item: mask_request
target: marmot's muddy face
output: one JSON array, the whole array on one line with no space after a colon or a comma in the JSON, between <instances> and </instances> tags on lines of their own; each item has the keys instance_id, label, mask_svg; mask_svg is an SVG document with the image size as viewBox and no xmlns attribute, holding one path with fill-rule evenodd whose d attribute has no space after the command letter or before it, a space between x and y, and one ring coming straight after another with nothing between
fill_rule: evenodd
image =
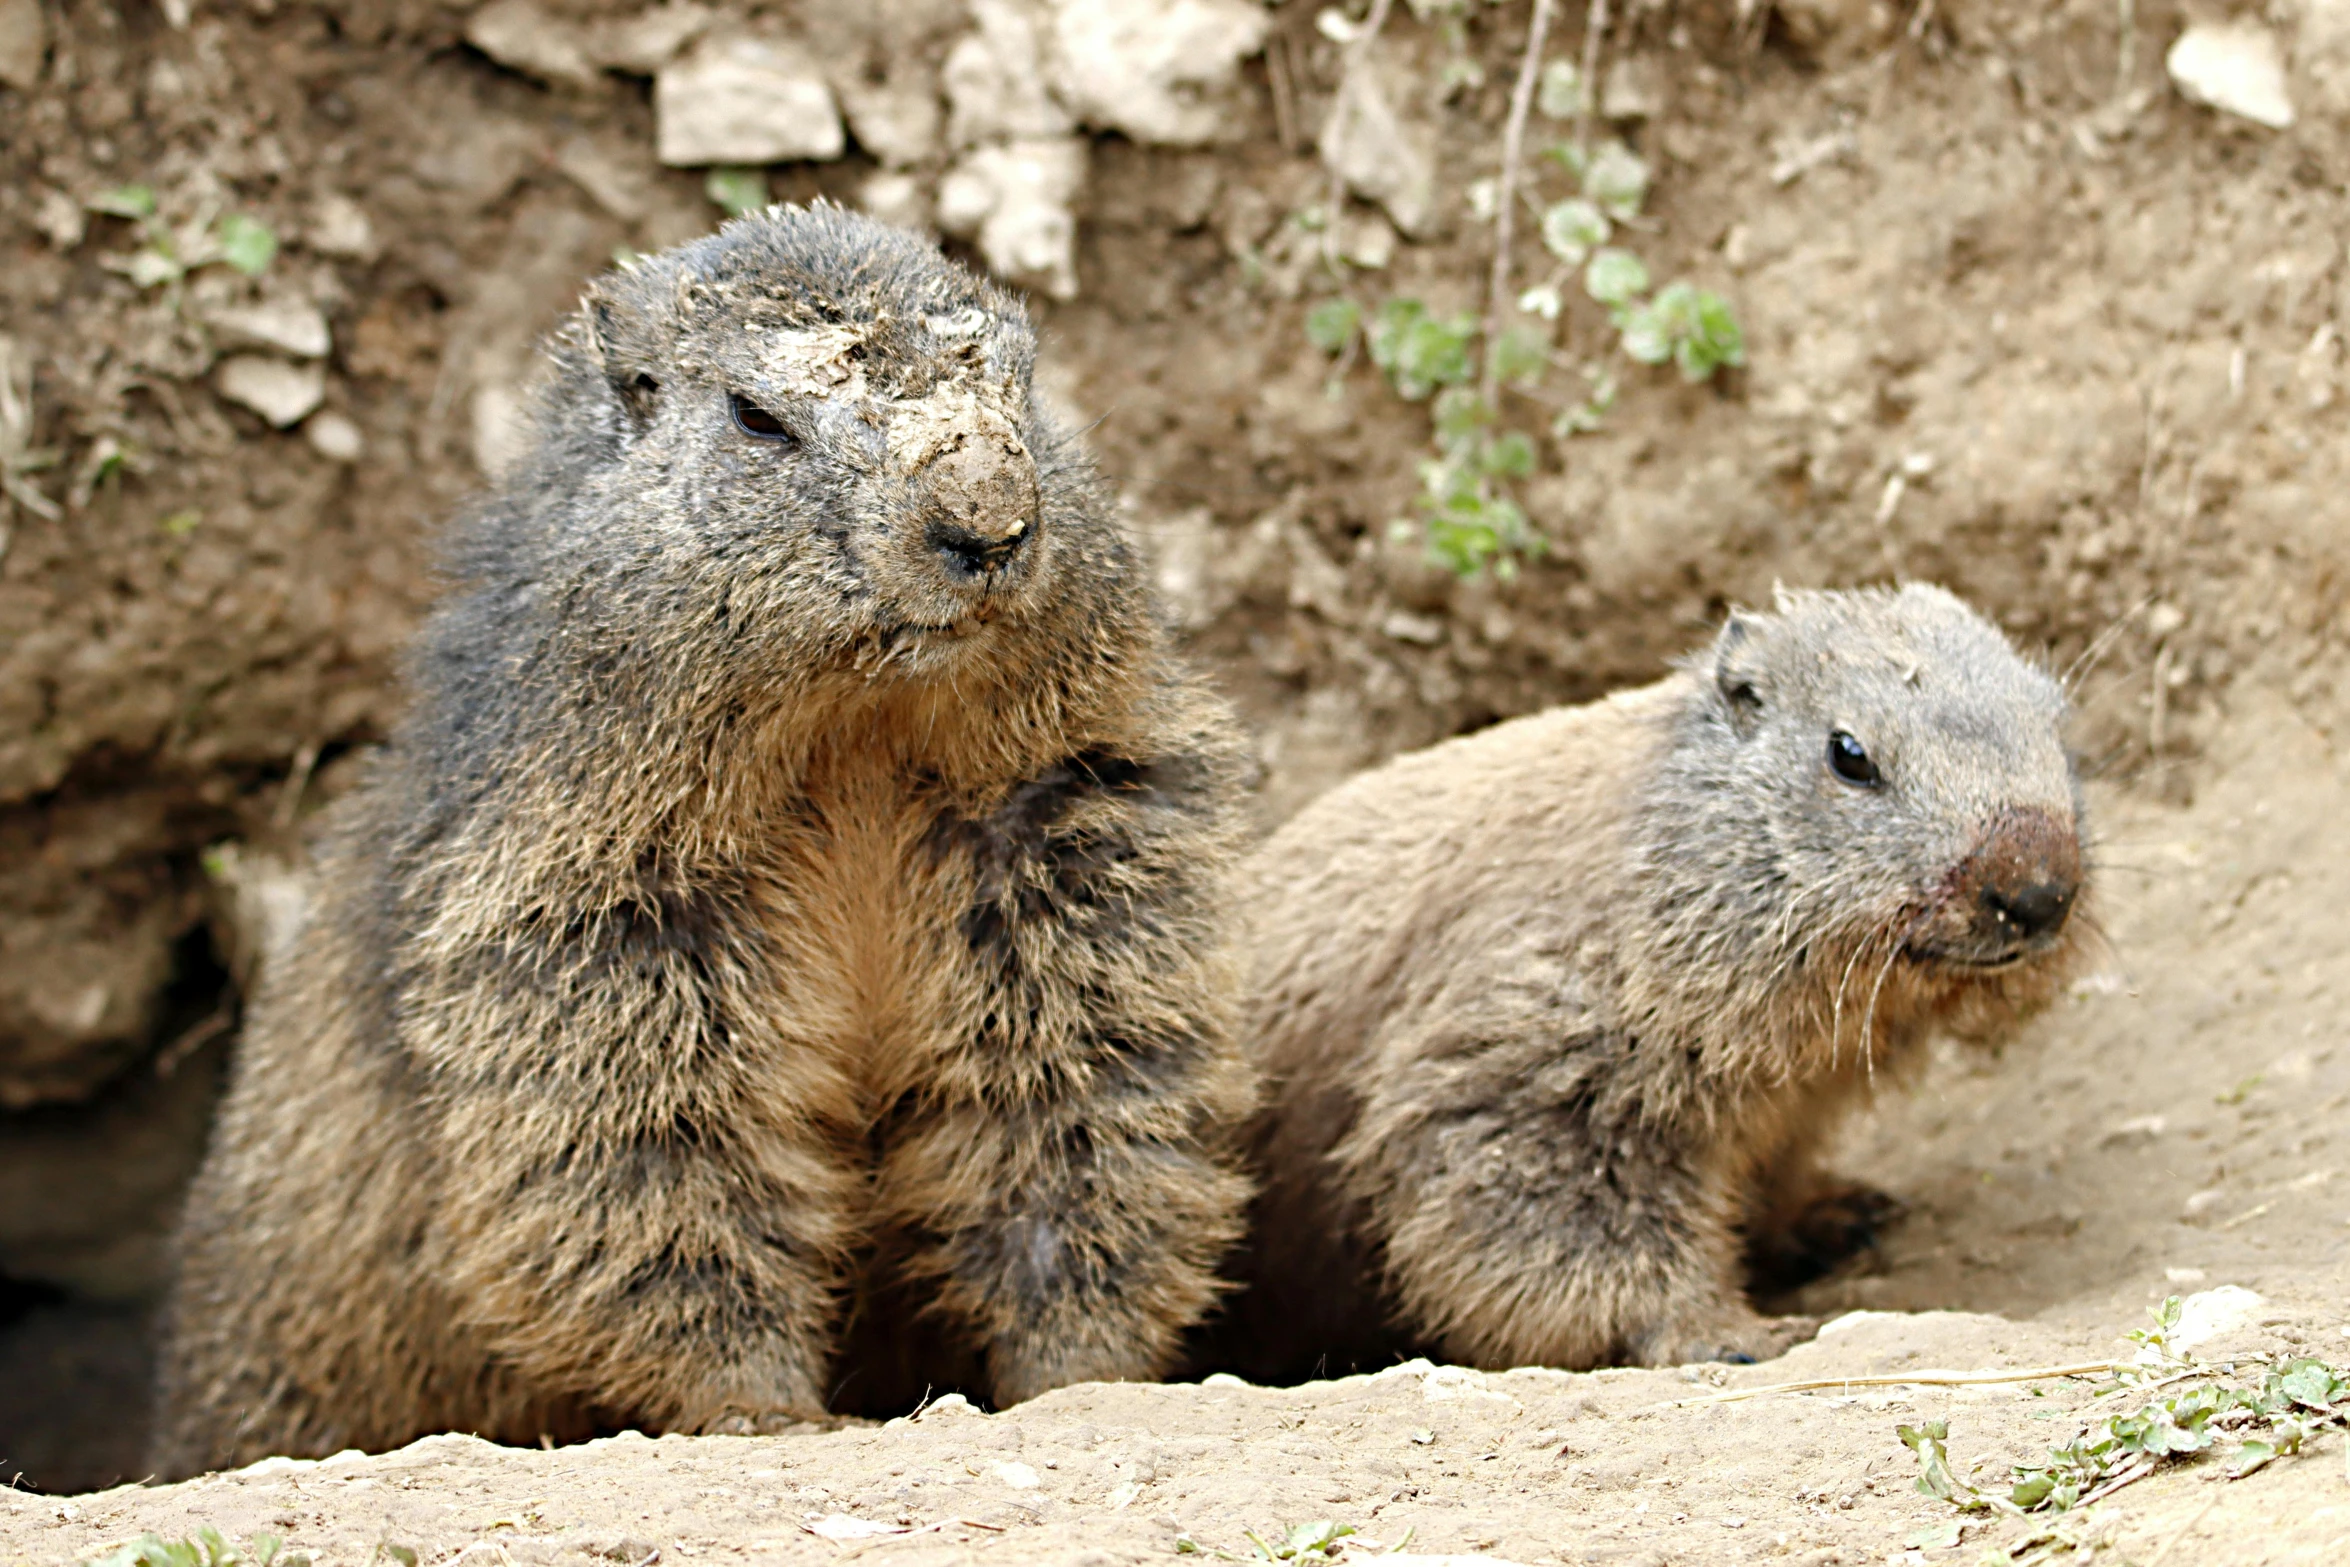
<instances>
[{"instance_id":1,"label":"marmot's muddy face","mask_svg":"<svg viewBox=\"0 0 2350 1567\"><path fill-rule=\"evenodd\" d=\"M1940 589L1912 586L1895 593L1783 595L1777 615L1735 615L1717 641L1711 667L1716 698L1741 750L1736 773L1753 783L1793 928L1841 930L1840 947L1874 975L1882 965L1907 967L1906 979L1953 993L1990 988L2018 1000L2050 984L2076 950L2085 881L2080 783L2062 732L2069 710L2058 682L2017 655L1996 629Z\"/></svg>"},{"instance_id":2,"label":"marmot's muddy face","mask_svg":"<svg viewBox=\"0 0 2350 1567\"><path fill-rule=\"evenodd\" d=\"M718 597L744 631L786 638L795 661L922 673L951 669L1004 639L1004 629L1047 604L1093 547L1077 484L1032 404L1033 333L1018 304L914 238L837 209L772 210L601 282L581 321L600 373L590 392L608 401L607 496L664 535L664 561L725 579Z\"/></svg>"}]
</instances>

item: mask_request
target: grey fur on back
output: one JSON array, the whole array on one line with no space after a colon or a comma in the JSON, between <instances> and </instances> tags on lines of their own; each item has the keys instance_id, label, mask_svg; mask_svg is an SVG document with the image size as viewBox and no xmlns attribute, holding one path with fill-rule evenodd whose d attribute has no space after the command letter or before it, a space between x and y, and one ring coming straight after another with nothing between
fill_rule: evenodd
<instances>
[{"instance_id":1,"label":"grey fur on back","mask_svg":"<svg viewBox=\"0 0 2350 1567\"><path fill-rule=\"evenodd\" d=\"M1388 1354L1422 1350L1481 1365L1659 1362L1774 1353L1793 1329L1758 1316L1744 1295L1747 1262L1831 1263L1885 1213L1884 1199L1819 1172L1814 1153L1847 1104L1901 1073L1935 1031L1994 1038L2048 999L2079 958L2082 810L2059 686L1947 592L1917 585L1896 591L1781 594L1774 611L1734 613L1710 646L1657 686L1498 725L1363 774L1302 811L1251 860L1243 1035L1269 1090L1250 1140L1262 1187L1242 1268L1246 1289L1198 1362L1271 1378L1374 1366Z\"/></svg>"}]
</instances>

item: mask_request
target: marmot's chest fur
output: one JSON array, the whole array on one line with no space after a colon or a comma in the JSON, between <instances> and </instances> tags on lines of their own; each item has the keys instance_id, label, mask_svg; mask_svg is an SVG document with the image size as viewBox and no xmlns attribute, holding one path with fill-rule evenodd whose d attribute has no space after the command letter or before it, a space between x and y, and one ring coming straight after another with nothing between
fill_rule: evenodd
<instances>
[{"instance_id":1,"label":"marmot's chest fur","mask_svg":"<svg viewBox=\"0 0 2350 1567\"><path fill-rule=\"evenodd\" d=\"M1208 1303L1245 1194L1228 1141L1249 1100L1219 943L1243 752L1232 717L1167 648L1140 565L1082 451L1033 397L1034 335L1017 303L910 236L827 207L768 211L600 280L556 341L532 451L451 540L451 591L418 636L409 718L325 835L317 909L250 1009L235 1083L187 1210L163 1368L158 1468L175 1472L465 1430L522 1443L607 1428L756 1429L959 1386L1006 1404L1073 1380L1151 1377Z\"/></svg>"}]
</instances>

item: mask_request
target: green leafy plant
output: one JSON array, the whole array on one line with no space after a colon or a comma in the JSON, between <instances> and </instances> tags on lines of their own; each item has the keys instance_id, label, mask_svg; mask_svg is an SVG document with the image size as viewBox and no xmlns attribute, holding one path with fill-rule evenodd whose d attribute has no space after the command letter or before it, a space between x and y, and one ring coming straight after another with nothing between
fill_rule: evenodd
<instances>
[{"instance_id":1,"label":"green leafy plant","mask_svg":"<svg viewBox=\"0 0 2350 1567\"><path fill-rule=\"evenodd\" d=\"M1544 246L1560 261L1568 267L1580 266L1612 236L1612 224L1596 203L1580 196L1557 202L1544 212L1540 231Z\"/></svg>"},{"instance_id":2,"label":"green leafy plant","mask_svg":"<svg viewBox=\"0 0 2350 1567\"><path fill-rule=\"evenodd\" d=\"M1675 363L1686 382L1702 383L1724 366L1743 366L1746 358L1742 328L1722 296L1678 281L1658 292L1652 299L1629 306L1620 325L1622 345L1629 356L1645 364Z\"/></svg>"},{"instance_id":3,"label":"green leafy plant","mask_svg":"<svg viewBox=\"0 0 2350 1567\"><path fill-rule=\"evenodd\" d=\"M1611 143L1586 156L1570 145L1552 149L1554 159L1578 174L1582 193L1553 204L1544 213L1540 230L1545 247L1565 267L1582 269L1585 293L1604 308L1626 356L1646 365L1674 364L1686 381L1700 384L1725 367L1743 366L1746 360L1743 330L1726 298L1687 281L1676 281L1651 295L1652 279L1647 263L1634 251L1611 243L1621 225L1637 221L1649 187L1647 165L1622 145ZM1594 428L1597 410L1587 405L1553 429L1563 436Z\"/></svg>"},{"instance_id":4,"label":"green leafy plant","mask_svg":"<svg viewBox=\"0 0 2350 1567\"><path fill-rule=\"evenodd\" d=\"M1585 97L1580 73L1572 62L1563 59L1547 63L1540 76L1535 107L1548 118L1559 120L1574 120L1583 110Z\"/></svg>"},{"instance_id":5,"label":"green leafy plant","mask_svg":"<svg viewBox=\"0 0 2350 1567\"><path fill-rule=\"evenodd\" d=\"M2099 1398L2172 1387L2128 1412L2105 1415L2065 1443L2052 1445L2045 1461L2013 1466L2006 1489L1975 1487L1948 1467L1946 1421L1897 1428L1897 1435L1920 1459L1917 1490L1968 1511L2025 1514L2070 1511L2144 1478L2166 1462L2229 1448L2226 1475L2238 1479L2302 1449L2321 1430L2350 1423L2350 1372L2313 1357L2260 1356L2224 1365L2207 1365L2168 1347L2182 1308L2175 1295L2154 1311L2153 1329L2134 1332L2128 1338L2152 1353L2098 1390Z\"/></svg>"},{"instance_id":6,"label":"green leafy plant","mask_svg":"<svg viewBox=\"0 0 2350 1567\"><path fill-rule=\"evenodd\" d=\"M1415 298L1388 299L1365 322L1358 306L1338 296L1320 303L1307 315L1307 338L1326 353L1343 354L1359 340L1401 398L1416 402L1430 399L1435 454L1417 464L1421 485L1412 518L1397 519L1390 531L1399 539L1421 536L1432 560L1465 577L1490 569L1505 579L1515 573L1520 556L1538 552L1544 544L1505 485L1530 475L1536 463L1533 442L1520 432L1495 429L1495 410L1471 384L1477 379L1479 323L1466 312L1439 316ZM1519 384L1537 379L1550 362L1547 336L1529 326L1507 329L1490 346L1498 376Z\"/></svg>"},{"instance_id":7,"label":"green leafy plant","mask_svg":"<svg viewBox=\"0 0 2350 1567\"><path fill-rule=\"evenodd\" d=\"M273 231L258 221L242 214L232 213L220 219L213 233L220 260L247 276L257 276L267 270L278 249L278 241Z\"/></svg>"},{"instance_id":8,"label":"green leafy plant","mask_svg":"<svg viewBox=\"0 0 2350 1567\"><path fill-rule=\"evenodd\" d=\"M1305 321L1305 332L1310 343L1327 354L1337 355L1348 346L1360 324L1361 309L1353 300L1343 296L1335 296L1321 301L1308 311Z\"/></svg>"},{"instance_id":9,"label":"green leafy plant","mask_svg":"<svg viewBox=\"0 0 2350 1567\"><path fill-rule=\"evenodd\" d=\"M1555 347L1568 307L1561 288L1579 275L1583 291L1604 313L1617 348L1640 365L1673 365L1686 382L1700 383L1747 361L1743 330L1726 298L1684 279L1657 288L1648 263L1624 241L1632 231L1653 227L1641 215L1653 181L1649 165L1621 141L1590 147L1563 141L1542 155L1575 181L1575 193L1539 207L1538 237L1559 270L1516 295L1517 319L1505 320L1507 256L1497 259L1489 317L1439 313L1417 298L1397 295L1370 309L1349 292L1345 258L1323 250L1338 291L1309 307L1303 325L1308 342L1337 361L1329 395L1342 396L1343 373L1362 349L1405 401L1431 401L1433 454L1417 463L1421 487L1410 516L1392 525L1393 537L1421 536L1431 559L1466 577L1489 570L1506 579L1545 545L1510 488L1535 470L1535 447L1527 435L1502 428L1505 393L1551 404L1550 433L1559 442L1601 428L1619 396L1616 374L1600 356L1579 366L1586 389L1570 400L1544 389L1551 370L1569 361ZM1476 181L1468 192L1475 215L1508 226L1518 192L1517 140L1529 102L1550 120L1586 119L1591 83L1563 59L1538 68L1531 56L1523 68L1500 178ZM1354 38L1353 25L1327 10L1317 26L1342 44ZM1319 207L1291 214L1300 228L1325 229L1330 215ZM1451 14L1454 0L1425 0L1432 13Z\"/></svg>"},{"instance_id":10,"label":"green leafy plant","mask_svg":"<svg viewBox=\"0 0 2350 1567\"><path fill-rule=\"evenodd\" d=\"M274 1567L310 1567L308 1553L282 1551L282 1541L275 1535L259 1532L240 1545L208 1525L198 1530L193 1537L170 1541L150 1532L100 1557L90 1559L84 1567Z\"/></svg>"},{"instance_id":11,"label":"green leafy plant","mask_svg":"<svg viewBox=\"0 0 2350 1567\"><path fill-rule=\"evenodd\" d=\"M1474 316L1464 313L1438 317L1416 298L1395 298L1384 304L1369 322L1366 345L1373 362L1388 375L1398 394L1413 402L1427 398L1437 387L1455 385L1475 378L1473 347L1479 326Z\"/></svg>"},{"instance_id":12,"label":"green leafy plant","mask_svg":"<svg viewBox=\"0 0 2350 1567\"><path fill-rule=\"evenodd\" d=\"M102 258L101 264L145 289L177 284L192 272L209 265L225 264L248 276L261 276L273 262L280 244L273 230L259 220L239 212L217 217L208 209L175 228L162 217L156 193L149 186L134 183L99 191L83 203L90 210L136 223L143 243L133 253Z\"/></svg>"},{"instance_id":13,"label":"green leafy plant","mask_svg":"<svg viewBox=\"0 0 2350 1567\"><path fill-rule=\"evenodd\" d=\"M1268 1561L1324 1562L1337 1560L1336 1552L1339 1540L1357 1533L1352 1526L1324 1520L1289 1527L1278 1543L1269 1543L1251 1531L1245 1531L1256 1559Z\"/></svg>"}]
</instances>

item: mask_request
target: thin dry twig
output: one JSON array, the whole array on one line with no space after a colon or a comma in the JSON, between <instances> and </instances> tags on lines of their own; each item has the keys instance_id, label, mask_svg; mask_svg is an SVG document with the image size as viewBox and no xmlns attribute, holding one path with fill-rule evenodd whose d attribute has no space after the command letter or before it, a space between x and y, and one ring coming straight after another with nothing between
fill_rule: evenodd
<instances>
[{"instance_id":1,"label":"thin dry twig","mask_svg":"<svg viewBox=\"0 0 2350 1567\"><path fill-rule=\"evenodd\" d=\"M2111 1373L2127 1368L2132 1362L2106 1360L2065 1365L1976 1372L1928 1370L1902 1374L1812 1379L1734 1390L1673 1401L1651 1407L1658 1410L1735 1402L1781 1393L1858 1387L1994 1385Z\"/></svg>"},{"instance_id":2,"label":"thin dry twig","mask_svg":"<svg viewBox=\"0 0 2350 1567\"><path fill-rule=\"evenodd\" d=\"M2157 1567L2169 1557L2186 1536L2202 1523L2203 1519L2217 1506L2221 1498L2219 1494L2213 1494L2200 1509L2181 1526L2147 1562L2146 1567Z\"/></svg>"},{"instance_id":3,"label":"thin dry twig","mask_svg":"<svg viewBox=\"0 0 2350 1567\"><path fill-rule=\"evenodd\" d=\"M1375 0L1355 36L1345 45L1334 105L1344 102L1354 73L1368 57L1370 49L1392 10L1393 0ZM1324 148L1324 154L1328 167L1322 247L1325 266L1335 275L1338 270L1339 229L1347 193L1345 180L1329 148Z\"/></svg>"},{"instance_id":4,"label":"thin dry twig","mask_svg":"<svg viewBox=\"0 0 2350 1567\"><path fill-rule=\"evenodd\" d=\"M906 1541L922 1535L957 1527L962 1527L994 1532L1005 1532L1005 1526L963 1517L953 1517L917 1527L911 1527L847 1544L837 1551L834 1560L843 1560L879 1546Z\"/></svg>"},{"instance_id":5,"label":"thin dry twig","mask_svg":"<svg viewBox=\"0 0 2350 1567\"><path fill-rule=\"evenodd\" d=\"M1289 54L1286 35L1277 32L1270 38L1266 51L1267 72L1276 124L1277 139L1284 151L1295 151L1299 146L1294 86L1289 66Z\"/></svg>"},{"instance_id":6,"label":"thin dry twig","mask_svg":"<svg viewBox=\"0 0 2350 1567\"><path fill-rule=\"evenodd\" d=\"M1579 151L1587 154L1590 148L1592 123L1598 106L1600 87L1598 72L1602 41L1610 23L1609 0L1587 0L1585 32L1582 44L1580 90L1576 131L1576 144Z\"/></svg>"},{"instance_id":7,"label":"thin dry twig","mask_svg":"<svg viewBox=\"0 0 2350 1567\"><path fill-rule=\"evenodd\" d=\"M1502 146L1502 159L1497 188L1495 243L1485 320L1482 389L1487 407L1495 405L1499 381L1495 351L1509 302L1514 224L1525 128L1535 97L1543 52L1552 18L1553 0L1535 0L1526 47L1512 95Z\"/></svg>"}]
</instances>

